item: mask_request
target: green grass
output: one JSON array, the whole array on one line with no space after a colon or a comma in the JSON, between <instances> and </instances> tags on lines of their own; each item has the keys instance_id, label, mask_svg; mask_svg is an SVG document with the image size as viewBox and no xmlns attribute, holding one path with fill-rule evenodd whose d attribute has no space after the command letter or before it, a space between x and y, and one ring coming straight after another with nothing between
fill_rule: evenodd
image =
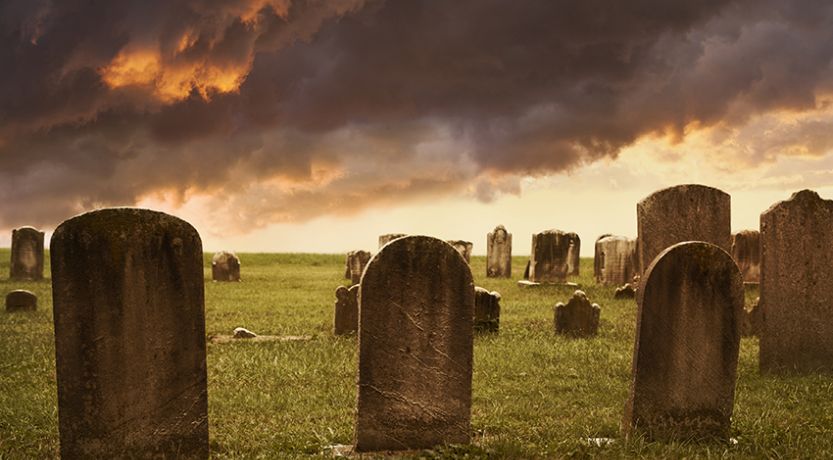
<instances>
[{"instance_id":1,"label":"green grass","mask_svg":"<svg viewBox=\"0 0 833 460\"><path fill-rule=\"evenodd\" d=\"M613 289L592 283L592 259L582 259L582 276L575 280L602 309L601 331L595 339L569 339L553 334L553 304L569 299L571 289L563 287L518 288L515 282L524 269L525 258L513 260L514 280L485 279L485 257L474 257L472 267L477 284L502 293L501 334L476 337L472 417L473 445L448 447L420 454L428 458L561 458L566 457L645 458L801 458L833 457L833 376L776 378L757 374L757 339L742 341L733 430L737 445L649 443L636 439L604 447L589 447L582 439L590 437L619 437L619 426L628 392L636 308L633 300L612 300ZM311 341L208 344L209 412L212 458L291 458L320 455L325 445L352 443L356 392L357 353L355 337L337 338L331 335L334 290L343 280L343 255L241 254L243 283L206 283L207 334L230 334L233 328L241 325L261 334L313 336ZM0 249L0 296L15 288L31 289L39 295L39 310L31 314L0 314L0 458L56 458L58 441L50 282L24 283L7 281L9 252ZM758 294L748 292L749 302ZM206 256L206 279L210 275Z\"/></svg>"}]
</instances>

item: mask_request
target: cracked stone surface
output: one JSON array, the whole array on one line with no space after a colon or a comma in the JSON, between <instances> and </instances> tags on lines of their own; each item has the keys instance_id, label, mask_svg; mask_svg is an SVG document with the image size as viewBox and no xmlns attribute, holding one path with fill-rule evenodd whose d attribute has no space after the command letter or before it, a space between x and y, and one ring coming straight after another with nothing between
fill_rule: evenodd
<instances>
[{"instance_id":1,"label":"cracked stone surface","mask_svg":"<svg viewBox=\"0 0 833 460\"><path fill-rule=\"evenodd\" d=\"M358 295L359 285L354 285L349 288L340 285L335 292L336 297L334 317L334 335L344 335L357 332L358 328Z\"/></svg>"},{"instance_id":2,"label":"cracked stone surface","mask_svg":"<svg viewBox=\"0 0 833 460\"><path fill-rule=\"evenodd\" d=\"M44 233L32 227L23 227L12 231L10 270L10 279L15 280L39 280L43 279L44 264Z\"/></svg>"},{"instance_id":3,"label":"cracked stone surface","mask_svg":"<svg viewBox=\"0 0 833 460\"><path fill-rule=\"evenodd\" d=\"M502 225L498 225L492 232L487 234L487 277L502 278L511 278L512 234L507 232L506 228Z\"/></svg>"},{"instance_id":4,"label":"cracked stone surface","mask_svg":"<svg viewBox=\"0 0 833 460\"><path fill-rule=\"evenodd\" d=\"M187 222L166 214L142 209L118 208L90 212L66 221L57 228L51 240L51 255L61 458L122 458L141 453L149 458L208 458L208 440L203 260L201 240L196 230Z\"/></svg>"},{"instance_id":5,"label":"cracked stone surface","mask_svg":"<svg viewBox=\"0 0 833 460\"><path fill-rule=\"evenodd\" d=\"M213 281L230 282L240 281L241 278L240 271L241 264L239 258L232 252L222 251L214 254L212 261L212 277Z\"/></svg>"}]
</instances>

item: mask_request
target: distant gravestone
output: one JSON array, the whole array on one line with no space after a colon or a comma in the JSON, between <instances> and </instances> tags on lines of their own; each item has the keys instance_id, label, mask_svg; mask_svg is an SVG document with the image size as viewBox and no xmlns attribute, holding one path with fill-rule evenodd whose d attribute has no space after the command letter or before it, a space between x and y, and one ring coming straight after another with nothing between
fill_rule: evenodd
<instances>
[{"instance_id":1,"label":"distant gravestone","mask_svg":"<svg viewBox=\"0 0 833 460\"><path fill-rule=\"evenodd\" d=\"M599 242L603 239L614 235L610 234L601 234L596 240L594 246L594 278L598 281L601 275L601 269L600 265L601 259L599 252L600 249Z\"/></svg>"},{"instance_id":2,"label":"distant gravestone","mask_svg":"<svg viewBox=\"0 0 833 460\"><path fill-rule=\"evenodd\" d=\"M396 239L401 238L407 236L406 234L383 234L385 235L380 235L378 238L379 247L380 249L388 243Z\"/></svg>"},{"instance_id":3,"label":"distant gravestone","mask_svg":"<svg viewBox=\"0 0 833 460\"><path fill-rule=\"evenodd\" d=\"M459 240L450 240L446 242L448 243L458 251L467 263L470 263L471 255L473 247L473 243L467 241Z\"/></svg>"},{"instance_id":4,"label":"distant gravestone","mask_svg":"<svg viewBox=\"0 0 833 460\"><path fill-rule=\"evenodd\" d=\"M821 199L814 191L804 190L796 193L788 200L777 203L761 214L761 262L760 305L763 321L760 337L760 371L766 373L794 373L833 372L833 201Z\"/></svg>"},{"instance_id":5,"label":"distant gravestone","mask_svg":"<svg viewBox=\"0 0 833 460\"><path fill-rule=\"evenodd\" d=\"M598 330L600 318L600 308L598 304L591 304L585 293L580 290L576 290L572 297L566 305L559 302L555 307L555 313L554 324L556 333L578 337L584 337L596 335Z\"/></svg>"},{"instance_id":6,"label":"distant gravestone","mask_svg":"<svg viewBox=\"0 0 833 460\"><path fill-rule=\"evenodd\" d=\"M487 277L502 278L511 278L512 239L512 234L508 233L503 225L498 225L492 232L487 234Z\"/></svg>"},{"instance_id":7,"label":"distant gravestone","mask_svg":"<svg viewBox=\"0 0 833 460\"><path fill-rule=\"evenodd\" d=\"M43 279L44 264L44 233L32 227L23 227L12 231L10 274L10 279L15 280L39 280Z\"/></svg>"},{"instance_id":8,"label":"distant gravestone","mask_svg":"<svg viewBox=\"0 0 833 460\"><path fill-rule=\"evenodd\" d=\"M229 282L240 281L240 260L233 252L222 251L214 254L212 261L212 277L213 281Z\"/></svg>"},{"instance_id":9,"label":"distant gravestone","mask_svg":"<svg viewBox=\"0 0 833 460\"><path fill-rule=\"evenodd\" d=\"M567 255L567 274L571 276L578 276L580 273L580 237L575 233L567 233L570 240Z\"/></svg>"},{"instance_id":10,"label":"distant gravestone","mask_svg":"<svg viewBox=\"0 0 833 460\"><path fill-rule=\"evenodd\" d=\"M364 269L371 257L371 253L367 251L359 250L355 251L350 251L347 256L347 263L351 281L354 285L359 283Z\"/></svg>"},{"instance_id":11,"label":"distant gravestone","mask_svg":"<svg viewBox=\"0 0 833 460\"><path fill-rule=\"evenodd\" d=\"M614 299L624 299L628 298L632 299L635 298L636 290L632 283L627 283L615 289L614 295Z\"/></svg>"},{"instance_id":12,"label":"distant gravestone","mask_svg":"<svg viewBox=\"0 0 833 460\"><path fill-rule=\"evenodd\" d=\"M668 248L657 257L645 273L639 288L636 344L634 352L632 383L623 426L626 436L639 431L649 440L728 439L733 406L741 327L744 304L744 292L741 274L730 255L723 249L705 242L684 242Z\"/></svg>"},{"instance_id":13,"label":"distant gravestone","mask_svg":"<svg viewBox=\"0 0 833 460\"><path fill-rule=\"evenodd\" d=\"M631 281L637 272L636 240L620 236L610 236L603 237L596 241L594 266L596 270L596 282L608 286L621 286Z\"/></svg>"},{"instance_id":14,"label":"distant gravestone","mask_svg":"<svg viewBox=\"0 0 833 460\"><path fill-rule=\"evenodd\" d=\"M420 449L451 443L468 443L470 439L470 425L473 346L474 288L470 267L454 248L441 240L424 236L410 236L393 241L382 248L368 265L363 276L359 294L359 366L358 405L356 425L356 448L357 452Z\"/></svg>"},{"instance_id":15,"label":"distant gravestone","mask_svg":"<svg viewBox=\"0 0 833 460\"><path fill-rule=\"evenodd\" d=\"M500 305L501 295L495 291L489 291L485 288L475 287L474 331L482 333L489 332L499 332Z\"/></svg>"},{"instance_id":16,"label":"distant gravestone","mask_svg":"<svg viewBox=\"0 0 833 460\"><path fill-rule=\"evenodd\" d=\"M339 286L336 291L336 297L334 319L334 335L344 335L357 332L358 328L358 295L359 285L357 283L349 288L343 286Z\"/></svg>"},{"instance_id":17,"label":"distant gravestone","mask_svg":"<svg viewBox=\"0 0 833 460\"><path fill-rule=\"evenodd\" d=\"M6 295L5 300L5 305L6 311L10 313L22 311L35 311L37 308L37 297L33 292L26 290L13 290Z\"/></svg>"},{"instance_id":18,"label":"distant gravestone","mask_svg":"<svg viewBox=\"0 0 833 460\"><path fill-rule=\"evenodd\" d=\"M746 283L756 284L760 282L760 232L753 230L745 230L733 235L732 240L731 252L743 275Z\"/></svg>"},{"instance_id":19,"label":"distant gravestone","mask_svg":"<svg viewBox=\"0 0 833 460\"><path fill-rule=\"evenodd\" d=\"M186 222L167 214L141 209L119 208L90 212L66 221L57 228L51 240L51 257L61 458L126 458L138 455L149 458L208 458L208 442L204 292L201 239L195 229Z\"/></svg>"},{"instance_id":20,"label":"distant gravestone","mask_svg":"<svg viewBox=\"0 0 833 460\"><path fill-rule=\"evenodd\" d=\"M702 241L714 244L727 251L731 251L731 211L730 196L721 190L701 185L690 184L671 187L655 192L641 201L637 205L638 240L637 240L640 271L644 271L663 250L677 243L688 241Z\"/></svg>"},{"instance_id":21,"label":"distant gravestone","mask_svg":"<svg viewBox=\"0 0 833 460\"><path fill-rule=\"evenodd\" d=\"M528 279L533 282L544 283L562 283L566 281L570 268L571 247L575 244L574 234L552 229L533 235Z\"/></svg>"}]
</instances>

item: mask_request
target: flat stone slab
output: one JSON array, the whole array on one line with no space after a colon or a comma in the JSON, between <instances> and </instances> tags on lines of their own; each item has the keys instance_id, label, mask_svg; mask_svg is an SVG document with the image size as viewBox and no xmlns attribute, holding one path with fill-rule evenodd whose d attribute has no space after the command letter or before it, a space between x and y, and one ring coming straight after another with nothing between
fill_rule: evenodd
<instances>
[{"instance_id":1,"label":"flat stone slab","mask_svg":"<svg viewBox=\"0 0 833 460\"><path fill-rule=\"evenodd\" d=\"M554 282L535 282L527 280L520 280L516 282L518 286L528 288L528 287L549 286L579 287L580 285L574 282L566 282L562 283Z\"/></svg>"},{"instance_id":2,"label":"flat stone slab","mask_svg":"<svg viewBox=\"0 0 833 460\"><path fill-rule=\"evenodd\" d=\"M309 335L290 336L259 335L252 338L236 338L231 335L214 335L209 337L208 338L208 342L217 344L236 343L276 342L310 341L313 340L313 336Z\"/></svg>"}]
</instances>

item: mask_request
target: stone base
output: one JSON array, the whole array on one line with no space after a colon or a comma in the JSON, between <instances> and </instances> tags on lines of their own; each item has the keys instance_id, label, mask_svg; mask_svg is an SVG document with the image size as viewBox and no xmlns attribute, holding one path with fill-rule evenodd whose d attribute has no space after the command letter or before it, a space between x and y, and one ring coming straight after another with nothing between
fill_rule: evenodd
<instances>
[{"instance_id":1,"label":"stone base","mask_svg":"<svg viewBox=\"0 0 833 460\"><path fill-rule=\"evenodd\" d=\"M574 282L535 282L527 280L519 280L516 284L520 287L526 287L549 286L556 286L575 287L575 288L579 287L579 284Z\"/></svg>"},{"instance_id":2,"label":"stone base","mask_svg":"<svg viewBox=\"0 0 833 460\"><path fill-rule=\"evenodd\" d=\"M208 337L208 342L222 344L236 342L240 343L263 342L280 342L303 341L309 341L313 339L313 337L309 335L295 336L280 336L258 335L257 337L241 339L243 338L235 338L230 335L215 335Z\"/></svg>"}]
</instances>

